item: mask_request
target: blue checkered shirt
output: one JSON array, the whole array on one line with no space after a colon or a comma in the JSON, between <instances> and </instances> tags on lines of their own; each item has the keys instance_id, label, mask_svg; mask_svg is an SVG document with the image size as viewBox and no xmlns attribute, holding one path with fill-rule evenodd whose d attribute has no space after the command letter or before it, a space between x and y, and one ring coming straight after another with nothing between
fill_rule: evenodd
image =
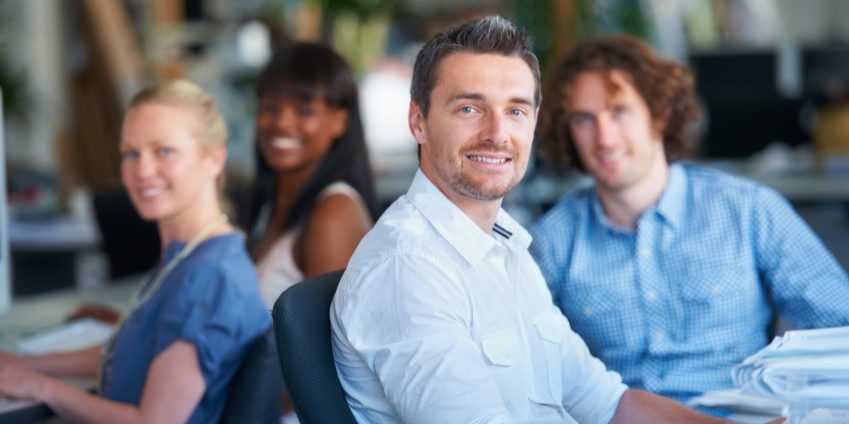
<instances>
[{"instance_id":1,"label":"blue checkered shirt","mask_svg":"<svg viewBox=\"0 0 849 424\"><path fill-rule=\"evenodd\" d=\"M595 189L588 188L566 195L531 228L534 239L531 249L545 276L554 299L595 356L620 373L627 385L683 400L708 390L733 387L729 370L766 344L768 331L776 310L793 325L803 328L849 325L849 278L827 249L782 196L767 187L713 170L689 165L671 165L668 183L658 203L639 218L636 231L617 228L606 219Z\"/></svg>"}]
</instances>

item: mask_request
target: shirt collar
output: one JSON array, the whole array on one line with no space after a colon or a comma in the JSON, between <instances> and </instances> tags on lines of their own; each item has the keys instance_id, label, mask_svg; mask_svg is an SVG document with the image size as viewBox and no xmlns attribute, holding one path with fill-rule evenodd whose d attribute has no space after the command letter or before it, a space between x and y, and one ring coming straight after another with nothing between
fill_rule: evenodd
<instances>
[{"instance_id":1,"label":"shirt collar","mask_svg":"<svg viewBox=\"0 0 849 424\"><path fill-rule=\"evenodd\" d=\"M684 218L687 182L687 176L683 166L679 164L673 164L669 166L669 171L667 179L667 184L658 202L656 210L661 217L674 228L679 228Z\"/></svg>"},{"instance_id":2,"label":"shirt collar","mask_svg":"<svg viewBox=\"0 0 849 424\"><path fill-rule=\"evenodd\" d=\"M669 166L666 186L662 192L657 204L653 207L648 209L646 213L657 213L664 221L668 223L674 228L679 228L681 223L684 218L685 201L687 182L687 175L682 165L678 164L673 164ZM605 227L617 231L629 233L630 230L619 228L609 221L604 212L603 206L596 190L592 190L590 199L594 214L597 220Z\"/></svg>"},{"instance_id":3,"label":"shirt collar","mask_svg":"<svg viewBox=\"0 0 849 424\"><path fill-rule=\"evenodd\" d=\"M531 235L501 208L498 213L492 235L485 233L461 210L442 193L419 168L406 195L413 206L425 217L441 236L449 242L470 264L475 265L483 259L498 243L497 238L501 239L505 246L513 250L526 250L531 242Z\"/></svg>"}]
</instances>

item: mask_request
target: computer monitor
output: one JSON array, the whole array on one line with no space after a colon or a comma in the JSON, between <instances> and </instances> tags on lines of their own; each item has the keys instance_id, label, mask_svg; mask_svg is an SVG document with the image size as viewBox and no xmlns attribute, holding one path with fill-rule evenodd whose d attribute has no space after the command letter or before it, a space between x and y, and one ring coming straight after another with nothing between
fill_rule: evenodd
<instances>
[{"instance_id":1,"label":"computer monitor","mask_svg":"<svg viewBox=\"0 0 849 424\"><path fill-rule=\"evenodd\" d=\"M11 255L9 244L8 205L6 196L7 188L6 184L4 122L3 101L3 94L2 87L0 87L0 314L5 313L9 309L11 301L11 291L10 270Z\"/></svg>"},{"instance_id":2,"label":"computer monitor","mask_svg":"<svg viewBox=\"0 0 849 424\"><path fill-rule=\"evenodd\" d=\"M849 45L833 45L810 46L803 49L802 58L803 89L807 98L812 100L826 102L845 102L845 98L849 89Z\"/></svg>"},{"instance_id":3,"label":"computer monitor","mask_svg":"<svg viewBox=\"0 0 849 424\"><path fill-rule=\"evenodd\" d=\"M690 58L690 64L696 76L696 89L704 106L707 126L700 147L701 156L709 158L745 158L763 149L771 143L779 141L794 147L810 139L800 119L802 107L801 99L787 97L781 94L778 87L778 58L775 50L771 49L755 50L725 50L695 53Z\"/></svg>"}]
</instances>

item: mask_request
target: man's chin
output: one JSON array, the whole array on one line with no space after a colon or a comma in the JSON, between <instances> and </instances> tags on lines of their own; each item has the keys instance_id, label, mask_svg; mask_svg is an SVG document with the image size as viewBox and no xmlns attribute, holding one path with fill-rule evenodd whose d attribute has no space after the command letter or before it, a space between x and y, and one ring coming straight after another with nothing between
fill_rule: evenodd
<instances>
[{"instance_id":1,"label":"man's chin","mask_svg":"<svg viewBox=\"0 0 849 424\"><path fill-rule=\"evenodd\" d=\"M477 200L490 201L501 199L505 196L515 187L516 183L508 183L495 185L479 184L470 183L472 184L464 184L463 190L468 197L471 197Z\"/></svg>"}]
</instances>

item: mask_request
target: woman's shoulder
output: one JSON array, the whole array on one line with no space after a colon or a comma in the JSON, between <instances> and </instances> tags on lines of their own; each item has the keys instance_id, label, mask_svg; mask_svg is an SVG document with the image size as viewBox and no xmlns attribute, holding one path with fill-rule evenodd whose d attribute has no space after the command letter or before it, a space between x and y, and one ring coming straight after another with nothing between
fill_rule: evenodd
<instances>
[{"instance_id":1,"label":"woman's shoulder","mask_svg":"<svg viewBox=\"0 0 849 424\"><path fill-rule=\"evenodd\" d=\"M340 226L353 225L360 226L365 225L370 226L371 220L369 213L364 201L357 191L347 183L343 181L338 181L327 186L318 196L315 206L308 219L309 227L320 226Z\"/></svg>"},{"instance_id":2,"label":"woman's shoulder","mask_svg":"<svg viewBox=\"0 0 849 424\"><path fill-rule=\"evenodd\" d=\"M247 252L243 234L236 232L232 232L210 238L198 246L197 250L188 258L185 275L184 290L191 292L193 288L203 292L214 285L221 290L241 292L258 284L254 266Z\"/></svg>"},{"instance_id":3,"label":"woman's shoulder","mask_svg":"<svg viewBox=\"0 0 849 424\"><path fill-rule=\"evenodd\" d=\"M366 210L366 203L360 194L355 188L345 181L340 180L327 185L318 195L316 199L316 206L321 205L327 201L336 202L341 202L345 203L344 200L348 200L348 203L352 203L361 206L363 210Z\"/></svg>"}]
</instances>

